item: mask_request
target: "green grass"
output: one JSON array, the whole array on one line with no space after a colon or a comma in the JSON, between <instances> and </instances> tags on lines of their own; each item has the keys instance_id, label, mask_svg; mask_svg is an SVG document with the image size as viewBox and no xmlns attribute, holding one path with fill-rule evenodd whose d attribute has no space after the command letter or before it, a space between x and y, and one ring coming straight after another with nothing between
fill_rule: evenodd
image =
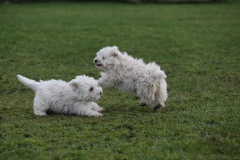
<instances>
[{"instance_id":1,"label":"green grass","mask_svg":"<svg viewBox=\"0 0 240 160\"><path fill-rule=\"evenodd\" d=\"M228 0L222 3L184 4L138 4L138 5L115 3L44 3L0 5L0 159L122 159L240 159L240 153L240 35L240 2ZM104 89L104 95L96 102L107 109L103 118L80 117L68 115L54 114L44 117L35 116L32 110L34 93L17 81L16 75L21 74L34 80L61 79L68 81L77 75L84 74L97 78L99 71L94 67L93 60L97 51L103 47L117 45L122 50L137 58L143 58L145 62L155 61L166 71L167 77L169 98L166 102L166 108L154 112L151 108L139 107L139 100L133 95L123 93L113 88Z\"/></svg>"}]
</instances>

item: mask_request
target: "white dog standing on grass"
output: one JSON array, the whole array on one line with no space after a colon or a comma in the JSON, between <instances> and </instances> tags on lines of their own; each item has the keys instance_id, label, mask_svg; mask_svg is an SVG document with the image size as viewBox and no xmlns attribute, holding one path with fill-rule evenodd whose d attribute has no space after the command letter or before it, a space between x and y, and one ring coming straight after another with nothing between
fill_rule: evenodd
<instances>
[{"instance_id":1,"label":"white dog standing on grass","mask_svg":"<svg viewBox=\"0 0 240 160\"><path fill-rule=\"evenodd\" d=\"M57 113L71 114L75 115L84 116L92 116L97 117L104 116L100 112L105 109L101 107L96 103L92 101L98 100L103 92L101 88L96 80L90 77L84 75L82 76L78 76L72 80L68 83L64 81L60 80L53 80L36 82L20 75L17 75L19 81L27 87L35 91L34 106L34 115L45 116L47 111L51 111Z\"/></svg>"},{"instance_id":2,"label":"white dog standing on grass","mask_svg":"<svg viewBox=\"0 0 240 160\"><path fill-rule=\"evenodd\" d=\"M153 101L155 101L154 110L156 110L165 106L164 103L167 98L167 84L165 80L166 76L164 71L160 70L159 66L153 62L146 64L140 59L135 59L126 53L121 53L116 46L111 47L106 47L97 52L94 62L97 68L106 71L100 73L100 77L98 80L99 85L103 87L110 87L114 86L120 90L129 93L137 94L136 95L141 98L140 106L150 106Z\"/></svg>"}]
</instances>

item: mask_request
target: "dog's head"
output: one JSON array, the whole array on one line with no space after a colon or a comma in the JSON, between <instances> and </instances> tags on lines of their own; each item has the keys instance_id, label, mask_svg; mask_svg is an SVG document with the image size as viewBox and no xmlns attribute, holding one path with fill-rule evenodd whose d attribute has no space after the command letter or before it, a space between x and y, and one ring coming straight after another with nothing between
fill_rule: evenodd
<instances>
[{"instance_id":1,"label":"dog's head","mask_svg":"<svg viewBox=\"0 0 240 160\"><path fill-rule=\"evenodd\" d=\"M94 79L94 78L83 75L81 76L77 76L76 78L69 82L69 84L72 88L74 93L76 93L77 99L77 100L86 101L93 101L98 100L103 92L102 87L99 86L97 80Z\"/></svg>"},{"instance_id":2,"label":"dog's head","mask_svg":"<svg viewBox=\"0 0 240 160\"><path fill-rule=\"evenodd\" d=\"M98 69L107 70L114 68L114 67L117 63L118 58L121 53L118 49L117 45L112 47L105 47L100 50L96 53L96 58L95 56L94 60L95 65Z\"/></svg>"}]
</instances>

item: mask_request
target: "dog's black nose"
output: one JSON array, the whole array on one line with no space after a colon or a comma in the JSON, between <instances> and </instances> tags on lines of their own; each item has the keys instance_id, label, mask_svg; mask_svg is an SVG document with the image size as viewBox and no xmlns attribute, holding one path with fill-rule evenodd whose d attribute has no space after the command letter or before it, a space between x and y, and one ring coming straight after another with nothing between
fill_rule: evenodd
<instances>
[{"instance_id":1,"label":"dog's black nose","mask_svg":"<svg viewBox=\"0 0 240 160\"><path fill-rule=\"evenodd\" d=\"M102 93L103 92L100 92L100 96Z\"/></svg>"},{"instance_id":2,"label":"dog's black nose","mask_svg":"<svg viewBox=\"0 0 240 160\"><path fill-rule=\"evenodd\" d=\"M94 60L95 63L99 62L97 61L99 60Z\"/></svg>"}]
</instances>

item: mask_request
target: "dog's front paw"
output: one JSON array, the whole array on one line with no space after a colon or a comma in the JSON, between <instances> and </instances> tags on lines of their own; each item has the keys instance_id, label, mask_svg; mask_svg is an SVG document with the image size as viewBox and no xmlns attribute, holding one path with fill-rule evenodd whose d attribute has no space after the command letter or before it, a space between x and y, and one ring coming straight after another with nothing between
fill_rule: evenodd
<instances>
[{"instance_id":1,"label":"dog's front paw","mask_svg":"<svg viewBox=\"0 0 240 160\"><path fill-rule=\"evenodd\" d=\"M101 78L104 74L104 72L100 72L99 75Z\"/></svg>"},{"instance_id":2,"label":"dog's front paw","mask_svg":"<svg viewBox=\"0 0 240 160\"><path fill-rule=\"evenodd\" d=\"M38 116L46 116L48 115L44 112L35 112L34 114Z\"/></svg>"},{"instance_id":3,"label":"dog's front paw","mask_svg":"<svg viewBox=\"0 0 240 160\"><path fill-rule=\"evenodd\" d=\"M140 106L147 106L147 103L143 102L142 103L141 101Z\"/></svg>"},{"instance_id":4,"label":"dog's front paw","mask_svg":"<svg viewBox=\"0 0 240 160\"><path fill-rule=\"evenodd\" d=\"M106 109L104 107L100 107L98 111L101 112L105 111Z\"/></svg>"},{"instance_id":5,"label":"dog's front paw","mask_svg":"<svg viewBox=\"0 0 240 160\"><path fill-rule=\"evenodd\" d=\"M99 79L98 80L98 85L101 86L102 86L103 82ZM100 78L101 78L101 77L100 76Z\"/></svg>"},{"instance_id":6,"label":"dog's front paw","mask_svg":"<svg viewBox=\"0 0 240 160\"><path fill-rule=\"evenodd\" d=\"M92 115L92 116L96 118L100 118L103 117L103 114L99 113L98 114Z\"/></svg>"},{"instance_id":7,"label":"dog's front paw","mask_svg":"<svg viewBox=\"0 0 240 160\"><path fill-rule=\"evenodd\" d=\"M159 103L155 104L155 106L153 108L153 110L157 110L164 107L164 106Z\"/></svg>"}]
</instances>

